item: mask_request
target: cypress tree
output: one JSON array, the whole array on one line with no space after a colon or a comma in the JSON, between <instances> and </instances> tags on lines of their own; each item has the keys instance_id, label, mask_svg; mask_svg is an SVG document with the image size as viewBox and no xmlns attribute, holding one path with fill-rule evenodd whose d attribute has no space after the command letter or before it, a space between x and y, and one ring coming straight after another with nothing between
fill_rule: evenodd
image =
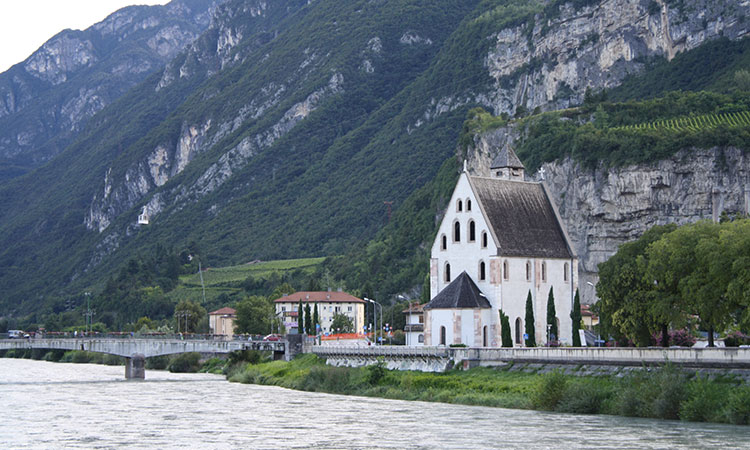
<instances>
[{"instance_id":1,"label":"cypress tree","mask_svg":"<svg viewBox=\"0 0 750 450\"><path fill-rule=\"evenodd\" d=\"M513 346L510 327L509 321L509 317L500 309L501 325L501 331L502 347L511 347Z\"/></svg>"},{"instance_id":2,"label":"cypress tree","mask_svg":"<svg viewBox=\"0 0 750 450\"><path fill-rule=\"evenodd\" d=\"M574 299L573 309L570 314L572 322L573 343L573 347L581 347L581 342L579 332L581 320L580 302L578 289L576 291Z\"/></svg>"},{"instance_id":3,"label":"cypress tree","mask_svg":"<svg viewBox=\"0 0 750 450\"><path fill-rule=\"evenodd\" d=\"M525 345L528 347L536 347L535 333L535 329L534 325L535 321L534 316L532 302L532 298L531 291L529 290L526 302L525 323L525 331L528 337L525 341Z\"/></svg>"},{"instance_id":4,"label":"cypress tree","mask_svg":"<svg viewBox=\"0 0 750 450\"><path fill-rule=\"evenodd\" d=\"M312 333L312 326L311 309L309 303L305 305L305 331L307 335L311 335Z\"/></svg>"},{"instance_id":5,"label":"cypress tree","mask_svg":"<svg viewBox=\"0 0 750 450\"><path fill-rule=\"evenodd\" d=\"M547 310L547 323L549 326L549 334L548 341L555 341L559 340L559 332L557 324L556 315L556 310L554 300L553 288L551 287L548 295Z\"/></svg>"},{"instance_id":6,"label":"cypress tree","mask_svg":"<svg viewBox=\"0 0 750 450\"><path fill-rule=\"evenodd\" d=\"M313 323L312 328L313 328L313 332L317 334L317 325L320 323L319 318L318 306L316 302L314 305L313 319Z\"/></svg>"},{"instance_id":7,"label":"cypress tree","mask_svg":"<svg viewBox=\"0 0 750 450\"><path fill-rule=\"evenodd\" d=\"M304 332L304 312L301 298L299 301L298 308L298 324L297 331L298 329L298 334L303 334Z\"/></svg>"}]
</instances>

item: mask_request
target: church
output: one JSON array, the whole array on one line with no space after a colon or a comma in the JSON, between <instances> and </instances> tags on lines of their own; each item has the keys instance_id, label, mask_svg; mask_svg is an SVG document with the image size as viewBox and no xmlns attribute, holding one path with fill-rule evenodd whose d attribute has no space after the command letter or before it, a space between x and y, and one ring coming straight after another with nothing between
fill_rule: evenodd
<instances>
[{"instance_id":1,"label":"church","mask_svg":"<svg viewBox=\"0 0 750 450\"><path fill-rule=\"evenodd\" d=\"M563 345L572 343L572 326L570 315L578 280L577 260L559 215L543 183L525 181L524 167L511 148L507 145L493 161L489 177L471 176L465 168L460 176L431 250L430 275L430 302L424 306L424 345L464 345L472 347L501 347L501 310L508 316L514 346L524 346L526 298L531 293L534 316L534 326L537 345L543 345L551 339L547 334L547 304L549 292L553 290L559 335L557 339Z\"/></svg>"}]
</instances>

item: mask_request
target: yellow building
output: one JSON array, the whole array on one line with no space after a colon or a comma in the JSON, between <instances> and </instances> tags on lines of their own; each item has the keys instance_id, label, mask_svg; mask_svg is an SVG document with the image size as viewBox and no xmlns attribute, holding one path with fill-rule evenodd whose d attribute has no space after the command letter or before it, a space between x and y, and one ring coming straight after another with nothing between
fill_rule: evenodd
<instances>
[{"instance_id":1,"label":"yellow building","mask_svg":"<svg viewBox=\"0 0 750 450\"><path fill-rule=\"evenodd\" d=\"M335 314L343 314L351 319L354 327L353 332L362 333L364 329L365 301L342 291L302 291L282 296L274 301L277 318L281 316L287 331L297 330L298 324L297 311L300 299L304 306L310 304L311 316L317 303L318 312L322 333L335 333L337 330L331 330L331 324Z\"/></svg>"},{"instance_id":2,"label":"yellow building","mask_svg":"<svg viewBox=\"0 0 750 450\"><path fill-rule=\"evenodd\" d=\"M209 326L212 334L232 337L234 333L234 321L236 318L236 310L229 307L225 307L216 311L209 313Z\"/></svg>"}]
</instances>

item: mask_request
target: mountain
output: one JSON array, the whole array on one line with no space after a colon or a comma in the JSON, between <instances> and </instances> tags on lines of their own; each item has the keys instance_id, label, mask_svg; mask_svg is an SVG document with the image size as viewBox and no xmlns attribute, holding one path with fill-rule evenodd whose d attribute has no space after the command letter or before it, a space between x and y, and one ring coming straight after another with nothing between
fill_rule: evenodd
<instances>
[{"instance_id":1,"label":"mountain","mask_svg":"<svg viewBox=\"0 0 750 450\"><path fill-rule=\"evenodd\" d=\"M64 30L52 38L25 60L0 75L0 181L19 175L54 157L72 141L85 125L89 118L142 81L150 74L161 69L208 27L211 15L222 0L176 0L164 6L132 6L119 10L86 30Z\"/></svg>"},{"instance_id":2,"label":"mountain","mask_svg":"<svg viewBox=\"0 0 750 450\"><path fill-rule=\"evenodd\" d=\"M424 244L429 241L445 190L457 168L453 155L480 163L493 149L457 150L467 112L478 106L488 109L499 122L577 105L602 89L613 89L640 73L645 75L712 40L736 42L748 33L750 6L735 2L587 0L541 2L498 0L411 0L295 1L229 0L216 9L207 30L173 60L91 118L69 146L45 165L0 185L4 214L0 219L0 280L5 308L17 314L39 308L41 304L99 286L130 258L148 254L159 246L194 249L208 265L224 265L271 258L349 255L330 264L346 280L366 284L383 297L420 283L425 273ZM385 202L392 202L396 212L387 226ZM149 215L149 225L138 225L137 215Z\"/></svg>"}]
</instances>

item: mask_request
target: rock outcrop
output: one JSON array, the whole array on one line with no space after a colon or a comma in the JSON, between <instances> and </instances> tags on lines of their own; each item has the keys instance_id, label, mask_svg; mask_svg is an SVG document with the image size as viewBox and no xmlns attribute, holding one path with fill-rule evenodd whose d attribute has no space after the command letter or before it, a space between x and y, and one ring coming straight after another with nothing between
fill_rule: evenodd
<instances>
[{"instance_id":1,"label":"rock outcrop","mask_svg":"<svg viewBox=\"0 0 750 450\"><path fill-rule=\"evenodd\" d=\"M551 194L566 227L579 260L580 289L583 303L592 303L596 299L593 285L598 279L598 265L616 252L619 245L638 238L652 226L670 223L685 224L705 219L718 220L725 214L730 216L745 215L750 212L750 157L737 148L715 148L710 150L686 149L667 159L654 163L620 167L588 169L570 158L544 164L536 174L527 174L527 179L544 182ZM477 136L466 157L471 173L489 177L488 166L500 148L515 141L518 131L513 127L507 127Z\"/></svg>"},{"instance_id":2,"label":"rock outcrop","mask_svg":"<svg viewBox=\"0 0 750 450\"><path fill-rule=\"evenodd\" d=\"M581 103L587 88L598 89L618 86L628 74L639 72L650 57L661 56L671 59L679 52L695 48L704 42L721 36L736 39L746 36L750 30L750 22L744 19L750 15L750 2L731 0L698 0L678 3L661 0L602 0L575 10L573 3L564 3L556 10L544 15L538 14L532 23L525 23L501 31L492 36L494 45L484 61L490 75L495 81L488 105L497 116L502 113L515 114L519 108L549 110L566 108L571 105Z\"/></svg>"},{"instance_id":3,"label":"rock outcrop","mask_svg":"<svg viewBox=\"0 0 750 450\"><path fill-rule=\"evenodd\" d=\"M134 6L121 9L86 30L65 30L56 35L25 60L0 75L0 181L4 178L2 169L5 165L30 169L55 156L77 135L89 118L140 82L149 74L161 68L201 34L209 24L210 13L225 0L206 0L196 1L174 0L165 6Z\"/></svg>"}]
</instances>

